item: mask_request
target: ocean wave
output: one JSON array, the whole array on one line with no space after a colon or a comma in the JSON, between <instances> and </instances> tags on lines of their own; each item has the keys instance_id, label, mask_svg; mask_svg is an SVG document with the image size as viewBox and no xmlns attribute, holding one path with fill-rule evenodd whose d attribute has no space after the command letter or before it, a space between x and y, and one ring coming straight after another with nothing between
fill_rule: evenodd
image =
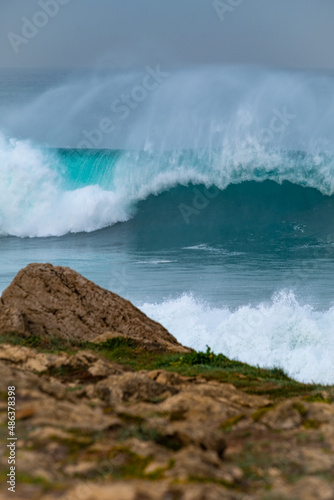
<instances>
[{"instance_id":1,"label":"ocean wave","mask_svg":"<svg viewBox=\"0 0 334 500\"><path fill-rule=\"evenodd\" d=\"M7 140L0 136L0 172L1 178L0 211L0 234L24 237L37 237L60 236L70 232L89 232L129 218L129 212L123 200L124 195L120 192L107 191L96 184L71 189L64 186L64 172L66 168L56 155L33 146L28 142L13 139Z\"/></svg>"},{"instance_id":2,"label":"ocean wave","mask_svg":"<svg viewBox=\"0 0 334 500\"><path fill-rule=\"evenodd\" d=\"M293 219L296 211L313 209L334 193L334 157L327 154L262 150L252 147L242 151L216 150L153 152L70 150L48 150L39 148L27 142L14 139L9 140L0 135L0 169L1 181L0 212L0 234L27 237L59 236L72 232L89 232L131 219L142 202L153 197L156 205L152 210L163 210L163 205L176 208L176 215L180 224L188 223L181 205L193 215L209 205L218 207L222 213L225 206L231 208L231 195L235 196L233 219L236 223L236 210L240 203L244 211L254 210L254 206L248 204L249 197L260 195L254 187L241 187L233 191L232 187L254 182L268 186L263 181L273 181L279 186L286 181L302 188L312 188L320 193L292 191L285 187L280 193L267 187L262 189L262 213L266 206L269 211L272 207L272 196L283 198L277 201L283 208L287 206L286 196L292 196L289 212L294 231L302 233L305 229L302 221ZM300 200L304 197L304 206L294 202L295 196ZM166 208L165 215L169 219Z\"/></svg>"}]
</instances>

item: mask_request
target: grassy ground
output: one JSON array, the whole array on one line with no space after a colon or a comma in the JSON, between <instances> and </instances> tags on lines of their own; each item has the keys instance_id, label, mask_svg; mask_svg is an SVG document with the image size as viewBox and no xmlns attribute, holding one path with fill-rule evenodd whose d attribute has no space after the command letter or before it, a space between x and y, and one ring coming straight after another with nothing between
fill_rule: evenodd
<instances>
[{"instance_id":1,"label":"grassy ground","mask_svg":"<svg viewBox=\"0 0 334 500\"><path fill-rule=\"evenodd\" d=\"M33 335L26 339L14 334L6 335L0 335L0 343L6 343L34 348L42 352L57 353L62 352L75 353L81 350L88 350L100 355L107 360L129 366L135 371L144 369L149 370L162 369L175 372L181 375L193 377L200 376L208 380L216 380L220 382L230 383L250 394L264 395L275 401L296 396L304 395L308 401L315 401L332 402L325 400L321 393L324 389L331 392L334 400L333 386L327 386L312 384L302 384L292 379L280 368L264 369L229 359L222 354L216 355L208 348L206 352L198 352L194 351L188 354L174 354L163 352L152 352L145 350L132 340L119 337L98 345L86 342L68 341L57 338L41 338Z\"/></svg>"}]
</instances>

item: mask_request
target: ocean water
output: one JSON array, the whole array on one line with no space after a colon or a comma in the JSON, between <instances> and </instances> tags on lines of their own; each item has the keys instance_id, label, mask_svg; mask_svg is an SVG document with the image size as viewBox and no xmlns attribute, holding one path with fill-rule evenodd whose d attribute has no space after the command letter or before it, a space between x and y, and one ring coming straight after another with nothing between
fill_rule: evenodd
<instances>
[{"instance_id":1,"label":"ocean water","mask_svg":"<svg viewBox=\"0 0 334 500\"><path fill-rule=\"evenodd\" d=\"M103 70L75 72L1 70L0 80L0 292L8 286L18 270L31 262L47 262L69 266L100 285L129 299L150 316L160 322L184 344L199 349L211 348L230 357L265 367L280 366L298 380L334 384L334 76L327 72L288 72L248 68L227 67L175 70L148 68L132 72L114 73ZM149 91L142 85L151 76Z\"/></svg>"}]
</instances>

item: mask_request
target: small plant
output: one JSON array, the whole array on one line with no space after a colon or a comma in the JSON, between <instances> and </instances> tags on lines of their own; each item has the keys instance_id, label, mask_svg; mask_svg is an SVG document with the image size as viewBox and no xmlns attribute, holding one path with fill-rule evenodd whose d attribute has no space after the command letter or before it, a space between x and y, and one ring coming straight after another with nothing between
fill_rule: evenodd
<instances>
[{"instance_id":1,"label":"small plant","mask_svg":"<svg viewBox=\"0 0 334 500\"><path fill-rule=\"evenodd\" d=\"M23 345L27 347L37 348L42 346L42 338L36 335L30 335L27 339L22 342L22 346Z\"/></svg>"},{"instance_id":2,"label":"small plant","mask_svg":"<svg viewBox=\"0 0 334 500\"><path fill-rule=\"evenodd\" d=\"M107 340L99 345L99 349L103 349L114 350L123 347L127 347L134 348L136 347L135 343L132 338L120 337L116 337Z\"/></svg>"},{"instance_id":3,"label":"small plant","mask_svg":"<svg viewBox=\"0 0 334 500\"><path fill-rule=\"evenodd\" d=\"M317 402L331 404L332 402L333 401L329 398L324 397L323 394L319 393L315 393L315 394L304 397L304 401L309 402Z\"/></svg>"},{"instance_id":4,"label":"small plant","mask_svg":"<svg viewBox=\"0 0 334 500\"><path fill-rule=\"evenodd\" d=\"M242 415L239 415L232 417L224 422L223 423L221 426L221 429L226 432L230 432L233 428L236 425L242 420L246 418L245 415L241 414Z\"/></svg>"},{"instance_id":5,"label":"small plant","mask_svg":"<svg viewBox=\"0 0 334 500\"><path fill-rule=\"evenodd\" d=\"M285 373L285 371L280 367L274 367L274 368L267 370L274 376L272 377L278 380L284 380L288 381L292 379Z\"/></svg>"},{"instance_id":6,"label":"small plant","mask_svg":"<svg viewBox=\"0 0 334 500\"><path fill-rule=\"evenodd\" d=\"M306 409L300 402L296 402L294 405L294 408L298 411L302 418L305 418L307 414L307 410Z\"/></svg>"},{"instance_id":7,"label":"small plant","mask_svg":"<svg viewBox=\"0 0 334 500\"><path fill-rule=\"evenodd\" d=\"M256 422L260 421L262 417L270 411L273 407L273 405L270 405L259 409L252 414L251 416L254 422Z\"/></svg>"},{"instance_id":8,"label":"small plant","mask_svg":"<svg viewBox=\"0 0 334 500\"><path fill-rule=\"evenodd\" d=\"M39 350L43 352L73 352L74 350L88 347L89 343L84 342L72 339L68 339L56 336L41 336L32 334L27 337L24 337L17 333L6 333L0 335L0 343L8 343L12 345L21 346Z\"/></svg>"},{"instance_id":9,"label":"small plant","mask_svg":"<svg viewBox=\"0 0 334 500\"><path fill-rule=\"evenodd\" d=\"M219 367L223 367L229 362L228 358L221 354L215 355L211 350L208 345L206 352L198 351L199 352L194 351L185 355L180 358L181 364L192 365L207 365Z\"/></svg>"}]
</instances>

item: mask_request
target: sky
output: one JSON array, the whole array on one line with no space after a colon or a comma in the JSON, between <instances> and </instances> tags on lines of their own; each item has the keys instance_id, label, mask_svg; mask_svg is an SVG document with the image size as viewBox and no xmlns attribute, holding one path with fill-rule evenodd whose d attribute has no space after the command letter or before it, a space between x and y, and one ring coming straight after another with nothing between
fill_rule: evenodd
<instances>
[{"instance_id":1,"label":"sky","mask_svg":"<svg viewBox=\"0 0 334 500\"><path fill-rule=\"evenodd\" d=\"M334 68L334 0L0 0L0 68L11 67L56 67L75 68L99 66L104 67L132 67L147 64L159 64L165 67L211 64L251 64L285 68Z\"/></svg>"}]
</instances>

